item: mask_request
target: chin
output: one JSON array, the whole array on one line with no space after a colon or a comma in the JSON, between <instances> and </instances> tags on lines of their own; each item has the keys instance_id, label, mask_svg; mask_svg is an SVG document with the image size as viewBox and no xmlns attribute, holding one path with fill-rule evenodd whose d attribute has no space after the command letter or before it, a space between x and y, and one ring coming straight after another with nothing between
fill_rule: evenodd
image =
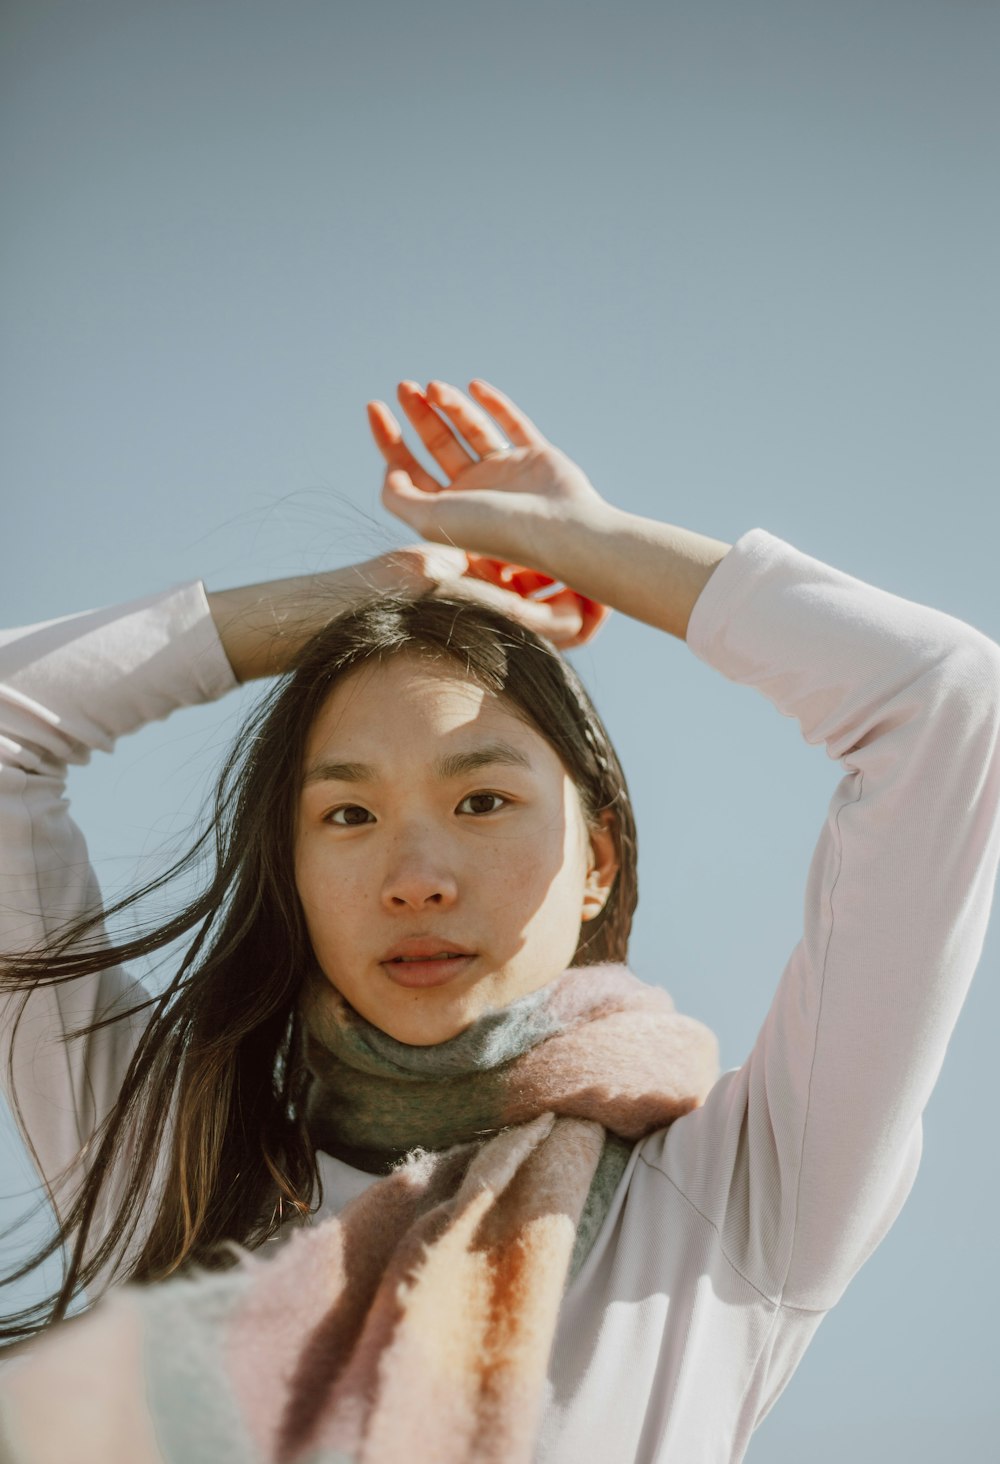
<instances>
[{"instance_id":1,"label":"chin","mask_svg":"<svg viewBox=\"0 0 1000 1464\"><path fill-rule=\"evenodd\" d=\"M398 1024L398 1029L390 1031L384 1027L397 1040L412 1046L433 1046L447 1041L464 1031L474 1022L475 1016L436 1023L432 1020Z\"/></svg>"}]
</instances>

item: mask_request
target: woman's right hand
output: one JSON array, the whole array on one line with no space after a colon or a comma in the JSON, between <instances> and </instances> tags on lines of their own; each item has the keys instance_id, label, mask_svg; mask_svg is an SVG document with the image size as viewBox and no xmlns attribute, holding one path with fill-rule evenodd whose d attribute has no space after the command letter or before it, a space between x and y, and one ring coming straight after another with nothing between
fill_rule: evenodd
<instances>
[{"instance_id":1,"label":"woman's right hand","mask_svg":"<svg viewBox=\"0 0 1000 1464\"><path fill-rule=\"evenodd\" d=\"M610 614L610 609L566 587L535 599L536 593L556 583L552 577L540 571L447 545L422 543L387 552L370 563L379 587L417 593L431 591L462 597L490 605L550 641L559 650L578 648L593 638Z\"/></svg>"},{"instance_id":2,"label":"woman's right hand","mask_svg":"<svg viewBox=\"0 0 1000 1464\"><path fill-rule=\"evenodd\" d=\"M382 493L383 505L428 540L547 571L546 547L553 537L579 523L592 524L612 510L580 468L548 440L528 417L504 394L477 378L469 385L475 401L447 383L432 380L425 394L415 382L399 383L399 401L422 441L450 481L443 485L422 467L404 441L398 424L386 404L375 400L368 404L369 422L375 441L387 464ZM470 452L459 439L459 432L474 451Z\"/></svg>"}]
</instances>

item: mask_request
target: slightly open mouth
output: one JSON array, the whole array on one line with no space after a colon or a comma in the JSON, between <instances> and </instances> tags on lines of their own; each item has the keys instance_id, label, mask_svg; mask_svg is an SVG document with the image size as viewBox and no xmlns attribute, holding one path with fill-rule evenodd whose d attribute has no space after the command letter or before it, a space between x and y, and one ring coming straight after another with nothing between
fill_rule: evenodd
<instances>
[{"instance_id":1,"label":"slightly open mouth","mask_svg":"<svg viewBox=\"0 0 1000 1464\"><path fill-rule=\"evenodd\" d=\"M472 953L449 952L431 956L413 957L402 957L390 958L389 964L398 964L429 963L447 959L463 959Z\"/></svg>"},{"instance_id":2,"label":"slightly open mouth","mask_svg":"<svg viewBox=\"0 0 1000 1464\"><path fill-rule=\"evenodd\" d=\"M390 979L403 986L427 987L445 985L473 966L477 958L473 953L450 952L440 956L415 958L401 957L390 958L382 963L388 972L391 967Z\"/></svg>"}]
</instances>

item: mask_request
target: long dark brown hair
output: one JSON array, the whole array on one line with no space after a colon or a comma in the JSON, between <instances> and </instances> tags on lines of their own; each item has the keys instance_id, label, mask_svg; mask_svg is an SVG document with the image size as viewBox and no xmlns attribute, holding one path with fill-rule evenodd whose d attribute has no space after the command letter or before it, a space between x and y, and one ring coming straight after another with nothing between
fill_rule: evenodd
<instances>
[{"instance_id":1,"label":"long dark brown hair","mask_svg":"<svg viewBox=\"0 0 1000 1464\"><path fill-rule=\"evenodd\" d=\"M294 880L293 840L298 793L307 734L338 679L364 663L408 653L457 662L468 677L497 694L552 745L577 788L587 826L596 827L609 809L619 871L603 910L582 926L572 966L627 960L628 938L637 901L636 832L626 781L605 727L573 668L548 642L498 610L475 600L430 590L416 597L383 594L336 616L307 643L250 716L225 761L203 831L189 851L158 877L109 906L73 921L43 948L7 959L0 969L0 989L24 991L13 1029L15 1034L33 988L95 976L112 965L141 959L194 931L177 971L162 991L66 1035L81 1041L110 1024L150 1011L114 1103L75 1163L83 1174L49 1241L0 1282L12 1285L63 1247L63 1283L47 1299L2 1318L0 1339L26 1339L64 1317L88 1284L108 1268L113 1281L156 1282L191 1264L220 1268L232 1263L231 1241L254 1250L284 1222L307 1217L320 1180L304 1117L308 1083L297 997L313 956ZM206 889L172 918L130 939L109 942L102 921L125 911L214 854ZM8 1062L8 1091L28 1148L35 1153L15 1091L12 1054ZM113 1172L117 1207L108 1200Z\"/></svg>"}]
</instances>

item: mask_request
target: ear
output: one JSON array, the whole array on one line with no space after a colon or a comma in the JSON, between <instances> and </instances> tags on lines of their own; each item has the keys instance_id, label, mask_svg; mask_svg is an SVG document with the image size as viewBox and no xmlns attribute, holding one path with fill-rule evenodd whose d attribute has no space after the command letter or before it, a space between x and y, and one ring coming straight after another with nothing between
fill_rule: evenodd
<instances>
[{"instance_id":1,"label":"ear","mask_svg":"<svg viewBox=\"0 0 1000 1464\"><path fill-rule=\"evenodd\" d=\"M581 918L585 922L596 917L604 908L618 869L614 835L615 819L611 810L603 810L599 816L600 828L589 830L590 847L588 855L588 870L584 885Z\"/></svg>"}]
</instances>

